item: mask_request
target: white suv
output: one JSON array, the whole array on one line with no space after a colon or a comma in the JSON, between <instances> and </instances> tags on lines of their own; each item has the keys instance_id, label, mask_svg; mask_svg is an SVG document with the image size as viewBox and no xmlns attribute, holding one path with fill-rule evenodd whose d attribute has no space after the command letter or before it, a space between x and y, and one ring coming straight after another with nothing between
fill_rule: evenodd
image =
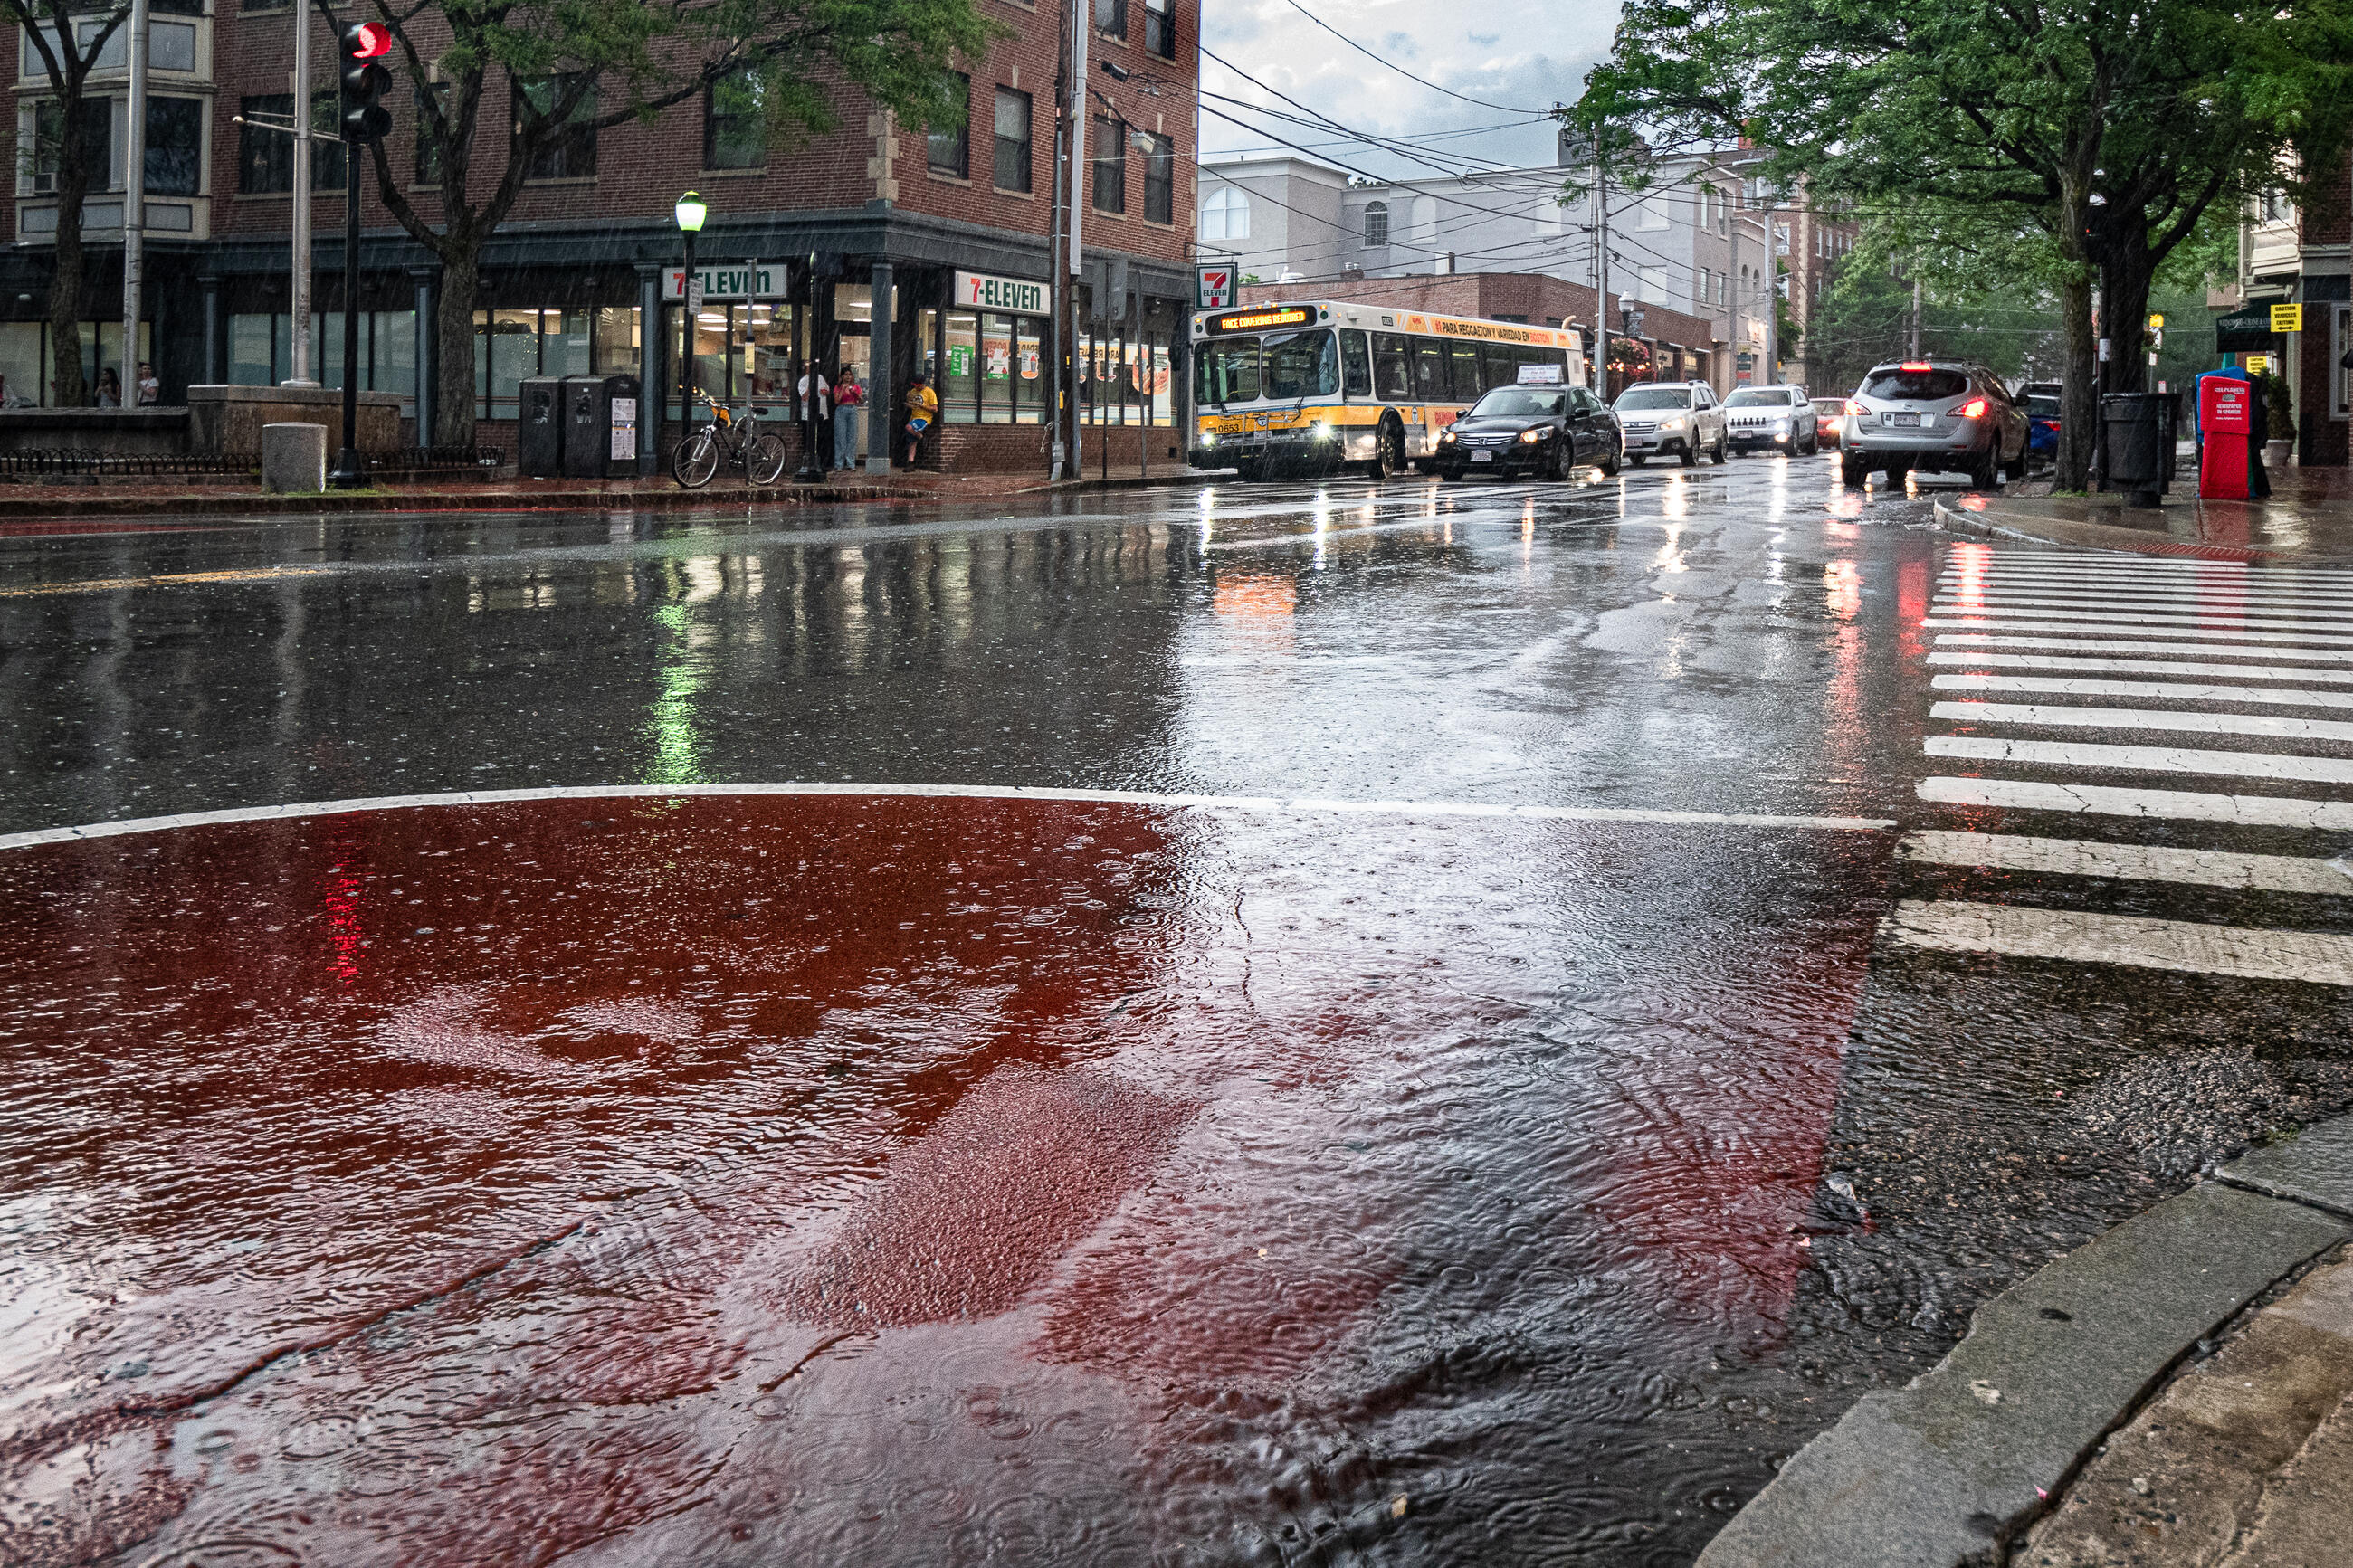
<instances>
[{"instance_id":1,"label":"white suv","mask_svg":"<svg viewBox=\"0 0 2353 1568\"><path fill-rule=\"evenodd\" d=\"M1711 387L1704 382L1638 384L1620 394L1614 405L1623 431L1626 460L1640 467L1650 456L1677 456L1685 468L1694 466L1703 453L1717 465L1725 462L1728 453L1727 427L1723 411Z\"/></svg>"}]
</instances>

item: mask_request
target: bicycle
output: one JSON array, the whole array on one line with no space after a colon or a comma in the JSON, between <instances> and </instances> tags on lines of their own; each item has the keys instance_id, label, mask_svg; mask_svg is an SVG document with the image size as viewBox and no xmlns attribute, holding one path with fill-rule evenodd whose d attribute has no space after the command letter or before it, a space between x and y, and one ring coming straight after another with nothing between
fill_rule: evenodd
<instances>
[{"instance_id":1,"label":"bicycle","mask_svg":"<svg viewBox=\"0 0 2353 1568\"><path fill-rule=\"evenodd\" d=\"M712 409L713 422L696 427L675 449L672 465L674 479L684 489L700 489L709 484L723 464L744 470L748 481L754 486L774 485L781 477L788 458L783 437L760 426L761 409L754 405L739 423L730 409L707 394L697 390L696 399Z\"/></svg>"}]
</instances>

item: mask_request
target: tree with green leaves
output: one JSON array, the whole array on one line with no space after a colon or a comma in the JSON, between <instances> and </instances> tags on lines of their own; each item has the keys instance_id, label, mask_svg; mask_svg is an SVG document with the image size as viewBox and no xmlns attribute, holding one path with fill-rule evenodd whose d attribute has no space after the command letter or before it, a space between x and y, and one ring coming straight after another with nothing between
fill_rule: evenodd
<instances>
[{"instance_id":1,"label":"tree with green leaves","mask_svg":"<svg viewBox=\"0 0 2353 1568\"><path fill-rule=\"evenodd\" d=\"M781 139L834 129L839 90L856 90L912 125L957 124L965 110L949 70L955 58L979 58L1002 30L984 19L972 0L365 0L394 37L395 57L417 102L419 174L439 197L438 216L422 213L395 174L383 142L373 149L377 191L394 218L440 261L435 441L469 445L475 431L474 316L483 247L512 212L528 179L554 168L596 132L629 122L646 123L713 89L739 110L756 111L765 135Z\"/></svg>"},{"instance_id":2,"label":"tree with green leaves","mask_svg":"<svg viewBox=\"0 0 2353 1568\"><path fill-rule=\"evenodd\" d=\"M2131 323L2116 339L2113 386L2140 386L2139 326L2156 271L2214 209L2232 210L2255 187L2295 181L2293 155L2339 139L2347 111L2351 0L2293 0L2260 5L2224 0L1886 0L1861 9L1829 0L1631 0L1610 58L1590 75L1574 116L1589 126L1632 125L1667 141L1752 140L1770 177L1808 176L1816 194L1895 214L1915 206L1982 214L1990 226L2031 237L2048 262L2067 352L2059 485L2081 489L2089 469L2097 358L2092 289L2103 282L2108 323Z\"/></svg>"},{"instance_id":3,"label":"tree with green leaves","mask_svg":"<svg viewBox=\"0 0 2353 1568\"><path fill-rule=\"evenodd\" d=\"M93 177L102 191L111 172L104 165L104 152L111 144L111 108L107 100L89 94L89 79L130 16L127 4L94 8L68 0L0 0L0 15L19 26L24 43L39 61L49 90L35 110L33 145L19 154L31 165L23 172L49 180L56 199L55 253L47 314L56 369L53 395L59 405L79 405L89 397L79 345L83 263L82 220ZM131 184L142 184L141 172L132 172Z\"/></svg>"}]
</instances>

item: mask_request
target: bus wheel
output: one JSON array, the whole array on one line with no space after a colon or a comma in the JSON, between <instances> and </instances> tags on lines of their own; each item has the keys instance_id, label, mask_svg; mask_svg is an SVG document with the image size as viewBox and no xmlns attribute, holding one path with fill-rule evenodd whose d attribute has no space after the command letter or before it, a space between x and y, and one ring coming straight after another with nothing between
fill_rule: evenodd
<instances>
[{"instance_id":1,"label":"bus wheel","mask_svg":"<svg viewBox=\"0 0 2353 1568\"><path fill-rule=\"evenodd\" d=\"M1375 444L1375 455L1366 467L1368 475L1376 483L1398 475L1405 468L1405 447L1401 423L1393 416L1384 416L1377 427Z\"/></svg>"}]
</instances>

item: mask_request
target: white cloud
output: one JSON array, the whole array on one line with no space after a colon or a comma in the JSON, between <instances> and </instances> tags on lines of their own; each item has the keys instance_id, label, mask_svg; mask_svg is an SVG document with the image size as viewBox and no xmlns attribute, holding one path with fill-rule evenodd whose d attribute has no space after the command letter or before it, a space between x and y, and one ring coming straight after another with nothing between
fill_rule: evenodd
<instances>
[{"instance_id":1,"label":"white cloud","mask_svg":"<svg viewBox=\"0 0 2353 1568\"><path fill-rule=\"evenodd\" d=\"M1498 108L1466 102L1425 87L1333 37L1285 0L1206 0L1204 46L1265 85L1354 130L1414 143L1436 156L1453 154L1525 165L1553 163L1556 127L1529 120L1557 103L1574 100L1587 69L1607 53L1619 12L1616 0L1487 0L1475 11L1475 31L1464 28L1461 2L1434 5L1423 0L1299 0L1314 15L1411 75ZM1261 131L1248 130L1205 111L1200 121L1205 157L1245 150L1277 151L1276 137L1312 147L1319 159L1390 177L1440 172L1399 153L1345 143L1335 134L1263 120ZM1206 91L1297 113L1219 62L1204 58L1201 81ZM1249 121L1258 118L1214 98L1204 103ZM1475 132L1425 141L1443 132Z\"/></svg>"}]
</instances>

